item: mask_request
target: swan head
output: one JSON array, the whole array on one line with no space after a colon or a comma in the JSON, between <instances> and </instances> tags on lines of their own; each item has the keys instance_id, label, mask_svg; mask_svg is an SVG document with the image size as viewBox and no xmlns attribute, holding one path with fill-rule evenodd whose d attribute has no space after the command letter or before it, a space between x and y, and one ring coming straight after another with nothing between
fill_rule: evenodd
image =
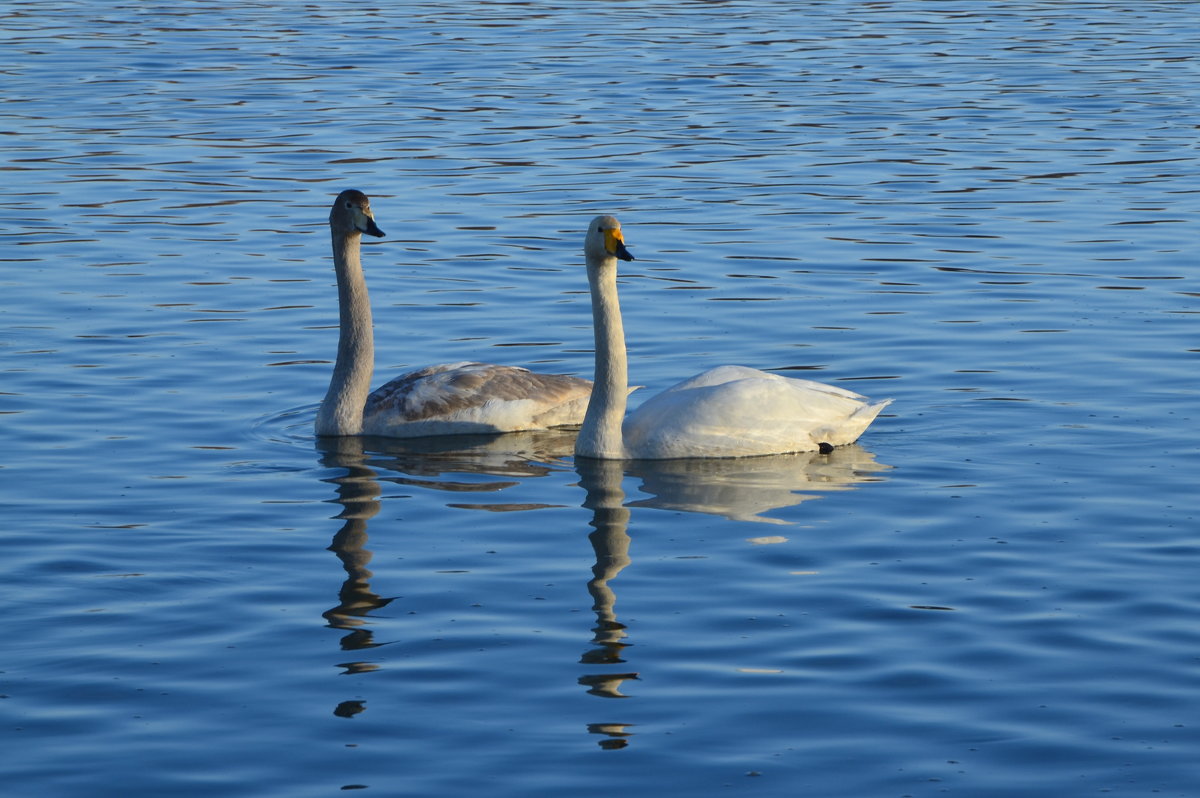
<instances>
[{"instance_id":1,"label":"swan head","mask_svg":"<svg viewBox=\"0 0 1200 798\"><path fill-rule=\"evenodd\" d=\"M370 207L369 198L361 191L349 189L340 193L331 208L329 222L334 232L346 235L363 233L376 237L385 237L384 233L375 223Z\"/></svg>"},{"instance_id":2,"label":"swan head","mask_svg":"<svg viewBox=\"0 0 1200 798\"><path fill-rule=\"evenodd\" d=\"M589 260L606 260L614 258L626 261L634 260L633 255L626 249L619 221L612 215L602 215L594 218L591 222L585 239L584 252Z\"/></svg>"}]
</instances>

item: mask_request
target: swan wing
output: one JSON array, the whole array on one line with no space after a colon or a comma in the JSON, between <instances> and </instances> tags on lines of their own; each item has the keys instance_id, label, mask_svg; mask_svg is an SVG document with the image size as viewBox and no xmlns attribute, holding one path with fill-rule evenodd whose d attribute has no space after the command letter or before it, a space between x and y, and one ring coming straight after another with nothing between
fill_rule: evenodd
<instances>
[{"instance_id":1,"label":"swan wing","mask_svg":"<svg viewBox=\"0 0 1200 798\"><path fill-rule=\"evenodd\" d=\"M536 373L523 368L471 362L427 366L400 376L371 392L366 402L364 428L366 434L390 437L414 437L432 435L483 433L537 429L581 423L591 390L591 382L577 377Z\"/></svg>"},{"instance_id":2,"label":"swan wing","mask_svg":"<svg viewBox=\"0 0 1200 798\"><path fill-rule=\"evenodd\" d=\"M732 457L813 451L854 442L890 400L873 403L852 391L808 380L789 378L739 366L722 366L681 382L652 398L627 417L623 426L624 441L632 458L653 459L692 457Z\"/></svg>"}]
</instances>

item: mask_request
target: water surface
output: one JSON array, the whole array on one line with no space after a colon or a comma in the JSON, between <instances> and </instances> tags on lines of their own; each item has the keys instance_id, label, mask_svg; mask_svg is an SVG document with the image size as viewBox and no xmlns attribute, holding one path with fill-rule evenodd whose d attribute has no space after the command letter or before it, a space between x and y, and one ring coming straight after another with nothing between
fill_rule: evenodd
<instances>
[{"instance_id":1,"label":"water surface","mask_svg":"<svg viewBox=\"0 0 1200 798\"><path fill-rule=\"evenodd\" d=\"M926 796L1196 795L1200 719L1197 364L1197 17L1190 3L801 2L431 3L415 8L266 3L12 2L1 13L0 481L6 653L0 685L6 795L319 797L359 788L385 796L557 796L595 790L629 795ZM712 364L737 363L820 379L895 402L856 446L832 454L721 463L576 464L567 434L448 441L437 450L372 440L320 447L309 430L335 354L337 316L325 221L330 200L346 186L367 191L387 238L364 247L376 318L377 383L412 366L472 358L589 376L592 342L580 243L592 214L618 213L637 260L621 268L632 377L649 394Z\"/></svg>"}]
</instances>

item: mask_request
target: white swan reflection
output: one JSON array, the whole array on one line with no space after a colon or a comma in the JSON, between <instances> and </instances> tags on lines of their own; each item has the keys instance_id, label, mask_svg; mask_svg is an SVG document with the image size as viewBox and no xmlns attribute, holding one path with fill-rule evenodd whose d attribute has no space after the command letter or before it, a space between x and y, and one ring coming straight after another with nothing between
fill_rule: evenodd
<instances>
[{"instance_id":1,"label":"white swan reflection","mask_svg":"<svg viewBox=\"0 0 1200 798\"><path fill-rule=\"evenodd\" d=\"M622 685L640 679L638 672L630 669L625 650L631 646L629 628L618 619L613 581L632 563L629 529L633 508L638 506L716 514L738 520L777 523L788 522L760 516L761 512L801 503L825 491L850 489L858 483L881 480L879 473L887 468L859 446L851 445L826 454L811 453L730 460L688 460L628 462L582 458L575 461L581 487L587 492L582 505L592 511L590 540L595 559L587 586L596 618L590 647L579 660L589 671L577 679L590 695L611 699L628 697ZM609 722L588 724L588 732L602 737L598 746L607 749L627 747L633 734L630 724ZM641 479L641 490L652 497L627 503L622 483L627 475Z\"/></svg>"},{"instance_id":2,"label":"white swan reflection","mask_svg":"<svg viewBox=\"0 0 1200 798\"><path fill-rule=\"evenodd\" d=\"M878 462L873 453L854 443L824 453L808 452L741 458L715 458L642 461L618 461L625 474L641 479L639 491L646 496L630 501L630 506L716 515L732 520L784 525L792 522L763 514L796 505L830 492L854 489L860 484L883 481L890 467ZM374 452L371 463L394 473L386 481L451 492L500 491L517 483L508 480L541 477L571 468L574 429L552 429L501 434L446 436L408 439L360 438L359 448ZM530 509L546 505L519 505L476 503L469 508L500 511ZM508 478L494 483L465 482L443 477L469 474ZM575 465L582 467L583 457Z\"/></svg>"},{"instance_id":3,"label":"white swan reflection","mask_svg":"<svg viewBox=\"0 0 1200 798\"><path fill-rule=\"evenodd\" d=\"M580 663L589 666L619 666L625 663L623 651L626 647L626 626L618 621L615 609L616 595L609 583L631 562L629 550L631 540L628 529L631 512L626 504L622 484L624 475L621 461L581 459L576 463L581 485L587 492L582 505L592 511L590 541L594 554L593 577L587 584L596 617L591 648L582 655ZM638 673L622 670L586 674L577 680L593 695L612 698L626 697L620 690L622 682L638 678Z\"/></svg>"},{"instance_id":4,"label":"white swan reflection","mask_svg":"<svg viewBox=\"0 0 1200 798\"><path fill-rule=\"evenodd\" d=\"M786 525L793 522L762 515L769 511L794 506L832 491L850 490L862 483L882 481L889 467L876 461L874 455L855 443L834 449L827 454L810 452L729 459L689 459L629 462L625 464L628 473L642 479L640 490L650 497L631 502L630 506L718 515L732 520Z\"/></svg>"}]
</instances>

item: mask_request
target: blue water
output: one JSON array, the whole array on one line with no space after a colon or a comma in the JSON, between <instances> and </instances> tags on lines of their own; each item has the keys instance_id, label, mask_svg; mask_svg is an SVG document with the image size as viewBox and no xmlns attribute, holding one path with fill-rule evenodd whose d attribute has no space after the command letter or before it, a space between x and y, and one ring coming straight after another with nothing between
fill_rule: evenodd
<instances>
[{"instance_id":1,"label":"blue water","mask_svg":"<svg viewBox=\"0 0 1200 798\"><path fill-rule=\"evenodd\" d=\"M16 1L0 10L0 494L4 656L0 665L0 771L6 796L315 798L358 789L380 796L536 798L598 792L635 796L1200 796L1200 535L1196 222L1200 205L1196 126L1200 16L1191 2L869 2L431 3L420 5ZM580 244L591 215L618 213L637 261L623 265L621 284L632 377L646 396L710 365L737 363L820 379L894 402L857 445L830 455L631 466L574 463L569 433L446 442L440 452L372 440L320 447L309 430L335 354L337 312L325 219L331 198L348 186L366 191L387 238L363 248L376 316L377 384L411 366L473 358L589 376L592 340Z\"/></svg>"}]
</instances>

